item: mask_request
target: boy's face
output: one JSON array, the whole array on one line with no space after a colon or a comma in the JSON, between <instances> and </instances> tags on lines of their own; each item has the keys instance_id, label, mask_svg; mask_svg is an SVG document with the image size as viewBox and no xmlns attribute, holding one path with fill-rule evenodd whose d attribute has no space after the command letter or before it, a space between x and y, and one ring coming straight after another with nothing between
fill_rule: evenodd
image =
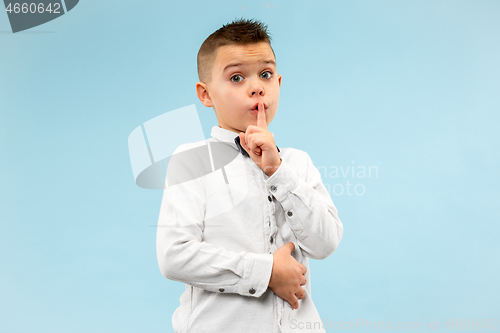
<instances>
[{"instance_id":1,"label":"boy's face","mask_svg":"<svg viewBox=\"0 0 500 333\"><path fill-rule=\"evenodd\" d=\"M196 86L199 99L205 106L214 108L220 127L236 132L245 132L249 125L257 125L257 104L262 101L265 106L265 116L267 124L271 123L278 109L281 78L277 73L274 55L268 43L262 42L246 45L226 45L219 48L212 69L210 83L197 82Z\"/></svg>"}]
</instances>

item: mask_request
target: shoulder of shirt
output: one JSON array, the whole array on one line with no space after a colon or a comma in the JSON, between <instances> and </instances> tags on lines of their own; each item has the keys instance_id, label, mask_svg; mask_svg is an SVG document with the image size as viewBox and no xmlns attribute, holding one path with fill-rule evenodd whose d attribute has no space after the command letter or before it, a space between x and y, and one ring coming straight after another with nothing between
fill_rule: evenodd
<instances>
[{"instance_id":1,"label":"shoulder of shirt","mask_svg":"<svg viewBox=\"0 0 500 333\"><path fill-rule=\"evenodd\" d=\"M289 148L279 148L280 150L280 156L283 158L291 157L294 158L310 158L307 152L296 148L287 147Z\"/></svg>"},{"instance_id":2,"label":"shoulder of shirt","mask_svg":"<svg viewBox=\"0 0 500 333\"><path fill-rule=\"evenodd\" d=\"M310 172L311 172L313 164L311 159L307 152L299 149L293 148L280 148L280 157L290 165L293 169L304 177Z\"/></svg>"}]
</instances>

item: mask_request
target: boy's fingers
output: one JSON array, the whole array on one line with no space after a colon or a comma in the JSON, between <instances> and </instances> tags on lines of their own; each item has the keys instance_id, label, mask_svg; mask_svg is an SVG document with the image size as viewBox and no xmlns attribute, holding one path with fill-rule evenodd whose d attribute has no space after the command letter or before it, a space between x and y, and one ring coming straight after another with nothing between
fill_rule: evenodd
<instances>
[{"instance_id":1,"label":"boy's fingers","mask_svg":"<svg viewBox=\"0 0 500 333\"><path fill-rule=\"evenodd\" d=\"M289 242L283 246L285 247L289 250L290 254L291 254L291 253L295 248L295 246L293 242Z\"/></svg>"},{"instance_id":2,"label":"boy's fingers","mask_svg":"<svg viewBox=\"0 0 500 333\"><path fill-rule=\"evenodd\" d=\"M255 155L260 156L262 153L262 149L258 146L254 144L247 145L246 142L246 138L248 134L249 133L244 132L240 132L239 134L240 140L240 144L245 151L250 155L250 151L251 152Z\"/></svg>"},{"instance_id":3,"label":"boy's fingers","mask_svg":"<svg viewBox=\"0 0 500 333\"><path fill-rule=\"evenodd\" d=\"M304 276L302 282L300 285L300 286L304 286L307 282L307 280Z\"/></svg>"},{"instance_id":4,"label":"boy's fingers","mask_svg":"<svg viewBox=\"0 0 500 333\"><path fill-rule=\"evenodd\" d=\"M257 122L257 126L262 128L267 129L267 122L266 122L264 106L263 102L259 102L258 105Z\"/></svg>"},{"instance_id":5,"label":"boy's fingers","mask_svg":"<svg viewBox=\"0 0 500 333\"><path fill-rule=\"evenodd\" d=\"M262 150L255 141L256 140L251 139L248 142L248 146L247 144L245 148L247 148L247 152L250 151L256 155L261 155L262 151Z\"/></svg>"},{"instance_id":6,"label":"boy's fingers","mask_svg":"<svg viewBox=\"0 0 500 333\"><path fill-rule=\"evenodd\" d=\"M292 308L294 309L298 309L299 305L298 299L297 299L296 295L293 295L291 299L289 300L288 301Z\"/></svg>"},{"instance_id":7,"label":"boy's fingers","mask_svg":"<svg viewBox=\"0 0 500 333\"><path fill-rule=\"evenodd\" d=\"M296 295L298 299L304 299L306 295L305 290L301 287L297 294Z\"/></svg>"},{"instance_id":8,"label":"boy's fingers","mask_svg":"<svg viewBox=\"0 0 500 333\"><path fill-rule=\"evenodd\" d=\"M240 132L239 134L240 140L240 144L244 150L248 153L249 151L249 149L247 149L246 144L245 138L245 134L244 132Z\"/></svg>"}]
</instances>

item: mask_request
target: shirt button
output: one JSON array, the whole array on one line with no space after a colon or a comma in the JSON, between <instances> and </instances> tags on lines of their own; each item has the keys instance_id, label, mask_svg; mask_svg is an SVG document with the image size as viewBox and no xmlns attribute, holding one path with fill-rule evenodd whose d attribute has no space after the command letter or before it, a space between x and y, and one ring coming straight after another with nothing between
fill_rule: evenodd
<instances>
[{"instance_id":1,"label":"shirt button","mask_svg":"<svg viewBox=\"0 0 500 333\"><path fill-rule=\"evenodd\" d=\"M287 214L289 217L293 216L293 215L292 211L288 211Z\"/></svg>"},{"instance_id":2,"label":"shirt button","mask_svg":"<svg viewBox=\"0 0 500 333\"><path fill-rule=\"evenodd\" d=\"M273 241L273 237L270 237L270 242L272 245Z\"/></svg>"},{"instance_id":3,"label":"shirt button","mask_svg":"<svg viewBox=\"0 0 500 333\"><path fill-rule=\"evenodd\" d=\"M219 288L220 293L221 292L224 292L226 290L223 288Z\"/></svg>"},{"instance_id":4,"label":"shirt button","mask_svg":"<svg viewBox=\"0 0 500 333\"><path fill-rule=\"evenodd\" d=\"M277 188L276 186L272 185L270 187L271 192L274 192L272 193L276 192Z\"/></svg>"},{"instance_id":5,"label":"shirt button","mask_svg":"<svg viewBox=\"0 0 500 333\"><path fill-rule=\"evenodd\" d=\"M256 290L253 288L252 287L249 291L250 294L255 294Z\"/></svg>"},{"instance_id":6,"label":"shirt button","mask_svg":"<svg viewBox=\"0 0 500 333\"><path fill-rule=\"evenodd\" d=\"M270 196L268 196L268 199L271 203L272 201L272 197Z\"/></svg>"}]
</instances>

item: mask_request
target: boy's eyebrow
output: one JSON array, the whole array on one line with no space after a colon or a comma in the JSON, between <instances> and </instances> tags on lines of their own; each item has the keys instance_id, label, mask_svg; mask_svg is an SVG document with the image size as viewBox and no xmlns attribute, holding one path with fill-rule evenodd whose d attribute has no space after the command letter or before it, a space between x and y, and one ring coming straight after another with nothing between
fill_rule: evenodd
<instances>
[{"instance_id":1,"label":"boy's eyebrow","mask_svg":"<svg viewBox=\"0 0 500 333\"><path fill-rule=\"evenodd\" d=\"M229 64L223 69L223 73L224 72L228 69L232 67L235 67L244 65L244 63L232 63L234 64ZM272 65L276 66L276 62L273 60L264 60L259 63L269 64L273 64Z\"/></svg>"}]
</instances>

